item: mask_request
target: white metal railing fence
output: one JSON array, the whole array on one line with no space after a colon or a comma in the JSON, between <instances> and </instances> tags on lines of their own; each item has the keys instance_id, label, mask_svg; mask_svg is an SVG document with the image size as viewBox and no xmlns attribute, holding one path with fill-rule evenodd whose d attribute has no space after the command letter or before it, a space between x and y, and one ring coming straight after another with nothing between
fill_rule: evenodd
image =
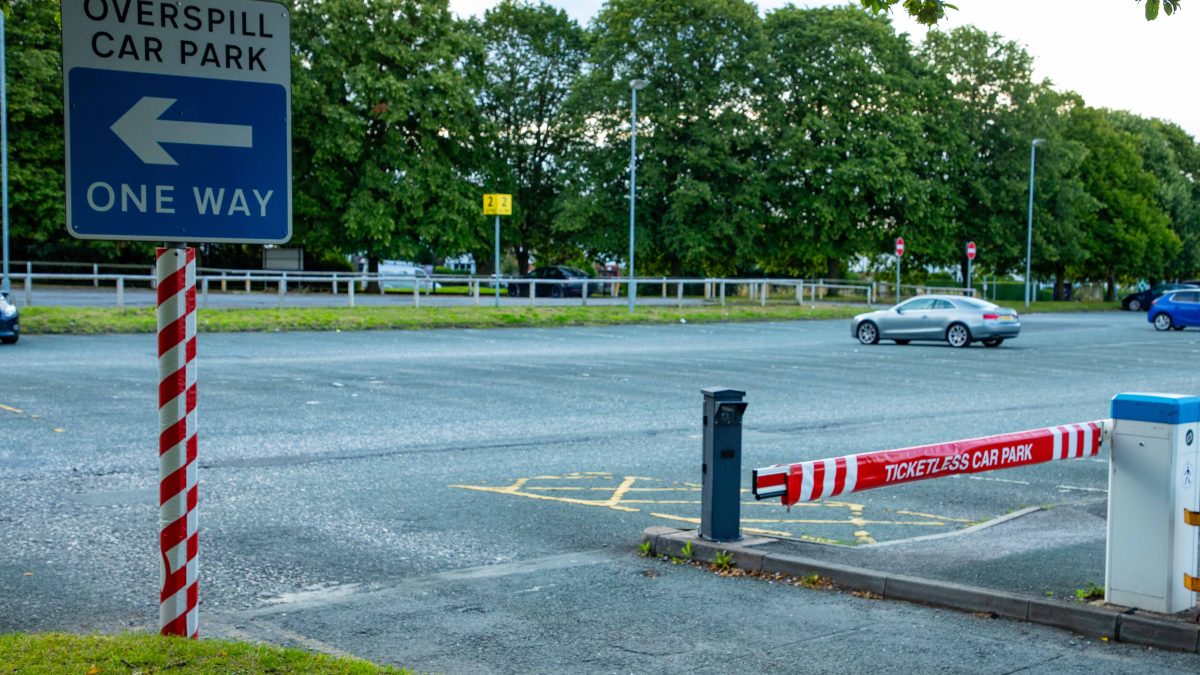
<instances>
[{"instance_id":1,"label":"white metal railing fence","mask_svg":"<svg viewBox=\"0 0 1200 675\"><path fill-rule=\"evenodd\" d=\"M422 297L456 288L455 294L468 296L476 306L495 293L493 277L464 275L405 275L381 273L327 272L292 272L201 268L197 283L200 307L207 308L211 293L237 293L270 292L278 295L278 306L283 307L289 294L294 294L298 285L302 294L327 293L346 296L345 305L355 307L356 296L370 289L379 295L409 297L413 306L421 306ZM707 303L711 304L752 303L764 306L770 303L891 303L895 295L895 286L886 282L875 282L819 279L688 277L639 277L633 280L635 299L661 298L655 304ZM500 277L500 293L535 307L540 299L578 297L582 306L599 297L627 297L630 283L628 277L601 277L565 280ZM99 273L100 265L84 264L92 273L33 272L33 263L25 263L26 272L11 274L11 281L23 283L24 305L34 305L33 285L65 284L115 287L115 306L126 306L126 290L133 287L155 288L154 274ZM903 284L900 298L932 293L975 295L977 290L954 287ZM37 263L47 267L57 264Z\"/></svg>"}]
</instances>

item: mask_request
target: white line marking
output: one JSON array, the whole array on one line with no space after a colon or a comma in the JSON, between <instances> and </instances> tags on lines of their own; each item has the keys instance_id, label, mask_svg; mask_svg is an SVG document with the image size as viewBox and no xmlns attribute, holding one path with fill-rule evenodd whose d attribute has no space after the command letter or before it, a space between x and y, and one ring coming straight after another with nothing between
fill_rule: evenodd
<instances>
[{"instance_id":1,"label":"white line marking","mask_svg":"<svg viewBox=\"0 0 1200 675\"><path fill-rule=\"evenodd\" d=\"M1060 490L1072 490L1092 492L1107 493L1108 489L1064 485L1055 486Z\"/></svg>"}]
</instances>

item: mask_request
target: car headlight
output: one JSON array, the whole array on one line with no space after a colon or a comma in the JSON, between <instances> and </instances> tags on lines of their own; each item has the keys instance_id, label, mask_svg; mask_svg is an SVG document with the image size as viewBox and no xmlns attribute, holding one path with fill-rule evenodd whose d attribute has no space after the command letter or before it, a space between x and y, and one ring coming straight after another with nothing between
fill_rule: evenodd
<instances>
[{"instance_id":1,"label":"car headlight","mask_svg":"<svg viewBox=\"0 0 1200 675\"><path fill-rule=\"evenodd\" d=\"M0 316L7 319L16 316L17 312L17 308L13 305L6 303L0 303Z\"/></svg>"}]
</instances>

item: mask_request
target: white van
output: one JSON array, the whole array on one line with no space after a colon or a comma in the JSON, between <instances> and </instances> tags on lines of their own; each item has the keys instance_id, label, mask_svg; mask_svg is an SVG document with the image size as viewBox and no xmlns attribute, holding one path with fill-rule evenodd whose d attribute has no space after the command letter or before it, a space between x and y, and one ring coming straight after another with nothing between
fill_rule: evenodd
<instances>
[{"instance_id":1,"label":"white van","mask_svg":"<svg viewBox=\"0 0 1200 675\"><path fill-rule=\"evenodd\" d=\"M422 292L430 293L441 287L434 281L423 266L411 262L386 260L379 263L380 284L386 290L412 290L415 280Z\"/></svg>"}]
</instances>

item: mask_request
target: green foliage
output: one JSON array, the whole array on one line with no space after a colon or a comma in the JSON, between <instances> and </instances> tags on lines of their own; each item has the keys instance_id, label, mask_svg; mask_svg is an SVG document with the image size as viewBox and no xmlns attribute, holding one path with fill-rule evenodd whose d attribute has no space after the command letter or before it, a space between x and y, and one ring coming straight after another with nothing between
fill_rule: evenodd
<instances>
[{"instance_id":1,"label":"green foliage","mask_svg":"<svg viewBox=\"0 0 1200 675\"><path fill-rule=\"evenodd\" d=\"M562 11L544 3L532 4L515 0L503 0L484 14L482 20L470 20L468 29L482 43L482 49L471 52L467 72L477 90L478 109L486 124L484 142L486 149L485 185L488 191L514 194L513 216L504 219L502 241L513 247L520 272L528 269L531 253L536 250L543 258L569 255L569 248L553 236L552 229L557 199L565 179L560 158L566 155L577 134L563 108L587 54L586 33ZM490 255L476 257L490 261Z\"/></svg>"},{"instance_id":2,"label":"green foliage","mask_svg":"<svg viewBox=\"0 0 1200 675\"><path fill-rule=\"evenodd\" d=\"M483 220L478 216L480 190L468 179L479 158L478 140L480 120L461 62L476 47L451 15L444 0L296 0L292 14L293 60L293 115L295 243L311 248L346 253L365 251L371 258L418 259L433 255L453 255L479 246L486 236Z\"/></svg>"},{"instance_id":3,"label":"green foliage","mask_svg":"<svg viewBox=\"0 0 1200 675\"><path fill-rule=\"evenodd\" d=\"M728 571L735 567L734 556L733 554L727 551L721 551L716 553L712 566L715 571Z\"/></svg>"},{"instance_id":4,"label":"green foliage","mask_svg":"<svg viewBox=\"0 0 1200 675\"><path fill-rule=\"evenodd\" d=\"M639 546L639 554L643 557L651 557L653 553L653 541L643 541Z\"/></svg>"},{"instance_id":5,"label":"green foliage","mask_svg":"<svg viewBox=\"0 0 1200 675\"><path fill-rule=\"evenodd\" d=\"M1147 21L1152 21L1158 18L1160 7L1167 16L1171 16L1176 11L1178 11L1180 4L1180 0L1145 0L1145 17Z\"/></svg>"},{"instance_id":6,"label":"green foliage","mask_svg":"<svg viewBox=\"0 0 1200 675\"><path fill-rule=\"evenodd\" d=\"M939 241L941 218L933 198L932 175L942 173L935 148L924 140L931 129L924 123L942 107L931 81L905 38L897 35L888 23L851 8L803 10L788 6L767 16L766 25L772 75L764 115L768 149L764 162L767 221L760 241L759 259L769 273L838 277L854 255L891 251L890 240L903 233L919 262L927 242ZM923 223L919 230L908 223Z\"/></svg>"},{"instance_id":7,"label":"green foliage","mask_svg":"<svg viewBox=\"0 0 1200 675\"><path fill-rule=\"evenodd\" d=\"M593 22L591 56L568 104L581 132L579 151L567 158L570 179L555 230L595 254L625 258L628 243L631 80L646 79L650 84L638 94L636 255L637 271L730 273L750 267L749 252L738 243L751 240L761 224L761 182L756 165L761 131L755 119L764 50L761 21L754 6L744 0L685 0L647 3L640 0L609 0Z\"/></svg>"},{"instance_id":8,"label":"green foliage","mask_svg":"<svg viewBox=\"0 0 1200 675\"><path fill-rule=\"evenodd\" d=\"M694 552L692 542L688 541L684 545L681 550L681 556L687 560L691 560L694 556Z\"/></svg>"},{"instance_id":9,"label":"green foliage","mask_svg":"<svg viewBox=\"0 0 1200 675\"><path fill-rule=\"evenodd\" d=\"M900 4L904 11L921 23L930 26L934 25L945 16L945 9L958 10L957 6L943 0L859 0L863 8L877 14L889 11L893 6ZM1146 4L1144 10L1146 21L1155 20L1158 16L1160 7L1169 16L1179 9L1181 0L1145 0Z\"/></svg>"},{"instance_id":10,"label":"green foliage","mask_svg":"<svg viewBox=\"0 0 1200 675\"><path fill-rule=\"evenodd\" d=\"M1168 227L1168 217L1154 201L1159 182L1145 167L1132 134L1117 129L1103 111L1087 108L1077 108L1071 111L1065 136L1084 145L1088 151L1078 171L1086 191L1099 203L1094 216L1081 222L1088 234L1084 244L1090 260L1108 283L1108 300L1114 299L1117 278L1141 275L1160 277L1165 271L1170 260L1181 248L1180 238Z\"/></svg>"},{"instance_id":11,"label":"green foliage","mask_svg":"<svg viewBox=\"0 0 1200 675\"><path fill-rule=\"evenodd\" d=\"M1090 109L1080 97L1034 80L1030 55L1018 45L973 28L931 33L919 50L877 13L898 9L933 24L955 6L940 0L859 0L858 7L804 9L788 6L762 17L748 0L609 0L586 30L543 1L502 0L478 19L457 21L444 0L292 0L295 242L312 266L337 270L348 253L429 262L466 253L491 261L491 222L477 213L483 191L512 192L515 209L502 225L507 265L625 261L628 254L631 80L650 81L638 96L636 239L638 272L650 274L846 276L852 263L864 260L868 276L892 268L891 239L902 234L909 246L905 269L965 267L961 246L972 239L980 250L975 274L1002 275L1024 271L1031 142L1039 137L1034 187L1033 269L1042 278L1105 280L1113 293L1117 282L1196 277L1200 270L1200 148L1179 126L1126 113ZM150 244L76 241L64 229L61 48L57 4L43 0L0 0L8 9L12 243L15 259L149 262ZM211 265L255 268L261 255L257 246L204 245L200 255ZM1177 11L1179 0L1146 0L1147 16Z\"/></svg>"},{"instance_id":12,"label":"green foliage","mask_svg":"<svg viewBox=\"0 0 1200 675\"><path fill-rule=\"evenodd\" d=\"M1104 588L1094 583L1089 581L1085 588L1077 589L1074 592L1078 600L1086 602L1104 598Z\"/></svg>"}]
</instances>

